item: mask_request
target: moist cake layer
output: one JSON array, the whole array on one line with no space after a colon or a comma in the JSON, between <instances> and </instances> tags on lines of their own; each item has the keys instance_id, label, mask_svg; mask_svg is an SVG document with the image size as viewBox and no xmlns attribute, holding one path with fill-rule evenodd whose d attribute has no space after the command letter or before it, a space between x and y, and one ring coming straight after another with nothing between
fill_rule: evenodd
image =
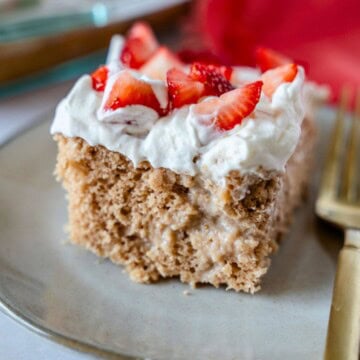
<instances>
[{"instance_id":1,"label":"moist cake layer","mask_svg":"<svg viewBox=\"0 0 360 360\"><path fill-rule=\"evenodd\" d=\"M227 175L225 188L200 175L193 176L177 174L165 168L154 169L148 162L142 162L136 167L124 156L99 145L92 146L80 138L69 138L56 134L59 150L56 172L68 192L70 231L72 241L85 247L96 253L124 266L133 280L140 282L155 282L161 277L179 276L181 280L192 284L207 283L217 286L223 284L229 288L253 293L259 289L259 281L270 265L269 255L277 248L277 241L286 229L293 209L299 202L306 184L312 157L314 130L312 121L308 119L303 122L301 139L284 172L261 170L256 174L242 174L234 170Z\"/></svg>"}]
</instances>

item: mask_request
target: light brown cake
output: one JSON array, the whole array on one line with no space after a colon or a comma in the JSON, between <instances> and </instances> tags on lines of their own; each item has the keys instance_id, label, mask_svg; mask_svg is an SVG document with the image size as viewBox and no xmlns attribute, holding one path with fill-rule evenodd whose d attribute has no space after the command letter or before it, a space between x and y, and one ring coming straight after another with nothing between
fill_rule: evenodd
<instances>
[{"instance_id":1,"label":"light brown cake","mask_svg":"<svg viewBox=\"0 0 360 360\"><path fill-rule=\"evenodd\" d=\"M145 161L135 168L125 156L108 150L102 146L91 146L79 138L67 138L61 135L55 135L59 151L56 172L68 193L70 230L72 241L124 267L134 281L146 283L158 281L161 277L179 276L182 281L194 285L198 283L209 283L217 287L223 284L229 289L240 290L253 293L259 289L260 278L266 273L270 264L269 256L277 249L278 241L287 228L295 206L299 204L306 187L313 150L315 135L313 122L308 118L303 122L301 138L295 152L287 164L285 173L262 171L262 177L255 175L243 175L235 170L227 176L225 189L200 176L180 175L164 168L154 169Z\"/></svg>"},{"instance_id":2,"label":"light brown cake","mask_svg":"<svg viewBox=\"0 0 360 360\"><path fill-rule=\"evenodd\" d=\"M194 285L204 283L252 293L260 289L260 280L270 266L270 256L277 248L281 237L287 230L294 209L300 202L308 181L315 139L314 112L318 100L324 99L323 89L305 79L305 70L283 56L263 47L257 53L257 68L212 64L197 62L186 64L166 47L160 46L148 25L138 22L131 29L126 39L118 35L112 39L106 63L91 74L82 76L58 106L51 132L58 144L56 174L68 193L70 235L71 241L123 266L134 281L145 283L155 282L162 278L179 277L181 281Z\"/></svg>"}]
</instances>

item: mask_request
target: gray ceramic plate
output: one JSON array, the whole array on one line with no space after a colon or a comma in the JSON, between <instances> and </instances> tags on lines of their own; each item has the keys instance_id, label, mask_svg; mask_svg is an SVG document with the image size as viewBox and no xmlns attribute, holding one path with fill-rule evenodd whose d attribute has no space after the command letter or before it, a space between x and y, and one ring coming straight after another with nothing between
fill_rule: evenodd
<instances>
[{"instance_id":1,"label":"gray ceramic plate","mask_svg":"<svg viewBox=\"0 0 360 360\"><path fill-rule=\"evenodd\" d=\"M136 357L158 359L320 359L323 352L337 252L341 244L340 235L317 223L312 209L316 185L311 186L310 200L297 213L291 230L279 252L273 259L273 265L264 280L262 291L253 296L207 287L191 290L188 297L182 293L189 288L175 280L165 281L155 285L142 285L131 282L121 269L107 261L99 261L94 255L67 243L63 228L66 223L66 205L63 191L52 175L56 154L55 145L48 133L49 120L6 144L0 151L0 294L2 310L32 329L55 340L87 350L99 350L114 354L124 354ZM333 114L328 108L319 115L320 141L317 153L320 165ZM318 180L318 171L313 178L314 185Z\"/></svg>"}]
</instances>

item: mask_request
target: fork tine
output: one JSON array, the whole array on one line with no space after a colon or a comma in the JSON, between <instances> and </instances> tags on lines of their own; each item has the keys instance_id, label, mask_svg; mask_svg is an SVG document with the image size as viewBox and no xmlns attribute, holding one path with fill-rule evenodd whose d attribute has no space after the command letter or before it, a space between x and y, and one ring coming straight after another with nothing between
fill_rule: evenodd
<instances>
[{"instance_id":1,"label":"fork tine","mask_svg":"<svg viewBox=\"0 0 360 360\"><path fill-rule=\"evenodd\" d=\"M357 162L357 152L359 144L359 133L360 111L360 90L358 90L356 95L355 104L355 110L353 115L352 120L350 131L350 136L345 159L343 189L343 193L347 200L352 202L356 201L357 195L357 177L358 173Z\"/></svg>"},{"instance_id":2,"label":"fork tine","mask_svg":"<svg viewBox=\"0 0 360 360\"><path fill-rule=\"evenodd\" d=\"M342 87L340 98L340 103L336 117L336 121L332 135L322 177L322 181L320 189L320 196L335 198L339 197L338 196L340 184L340 177L341 163L342 147L344 139L344 121L345 113L349 100L349 87Z\"/></svg>"}]
</instances>

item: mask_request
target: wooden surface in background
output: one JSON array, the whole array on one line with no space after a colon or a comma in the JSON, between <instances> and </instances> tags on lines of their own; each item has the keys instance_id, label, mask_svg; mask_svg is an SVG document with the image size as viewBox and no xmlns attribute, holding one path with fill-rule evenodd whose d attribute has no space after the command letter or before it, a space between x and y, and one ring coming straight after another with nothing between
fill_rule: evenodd
<instances>
[{"instance_id":1,"label":"wooden surface in background","mask_svg":"<svg viewBox=\"0 0 360 360\"><path fill-rule=\"evenodd\" d=\"M136 19L130 19L119 23L115 23L102 27L92 27L82 28L62 33L44 37L40 37L13 42L0 44L0 83L5 83L23 76L35 73L74 58L83 56L107 47L112 35L116 33L124 33ZM158 12L141 17L141 19L147 21L156 29L160 30L172 25L174 25L175 20L186 13L189 7L189 3L184 3Z\"/></svg>"}]
</instances>

